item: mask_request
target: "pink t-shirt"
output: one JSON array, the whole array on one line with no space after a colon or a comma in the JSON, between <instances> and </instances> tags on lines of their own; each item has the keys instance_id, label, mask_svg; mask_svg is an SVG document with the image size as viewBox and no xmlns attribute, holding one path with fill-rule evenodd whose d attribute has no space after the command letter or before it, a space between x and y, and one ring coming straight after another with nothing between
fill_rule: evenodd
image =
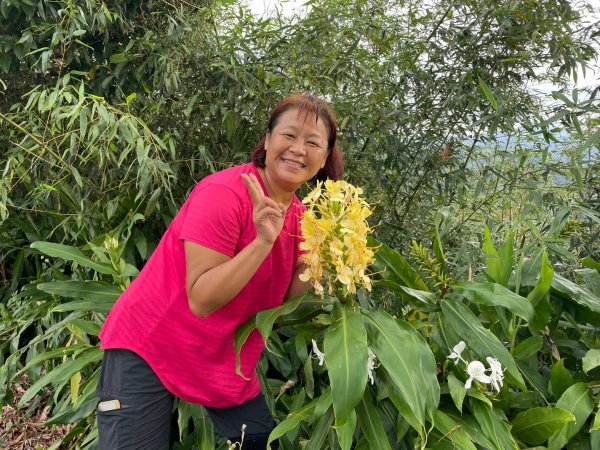
<instances>
[{"instance_id":1,"label":"pink t-shirt","mask_svg":"<svg viewBox=\"0 0 600 450\"><path fill-rule=\"evenodd\" d=\"M260 386L255 370L264 343L256 329L249 337L241 352L241 368L248 381L236 374L233 342L236 329L258 311L280 305L291 281L299 254L300 220L304 207L296 196L288 210L283 229L268 256L244 288L228 303L207 317L197 317L189 310L186 286L184 240L192 241L232 257L238 253L255 238L256 232L252 217L252 203L241 177L241 173L254 173L262 184L262 180L256 168L250 163L224 170L207 177L198 183L166 231L155 251L139 275L115 303L100 333L101 349L122 348L135 352L149 364L169 391L183 400L211 407L226 407L240 404L260 394Z\"/></svg>"}]
</instances>

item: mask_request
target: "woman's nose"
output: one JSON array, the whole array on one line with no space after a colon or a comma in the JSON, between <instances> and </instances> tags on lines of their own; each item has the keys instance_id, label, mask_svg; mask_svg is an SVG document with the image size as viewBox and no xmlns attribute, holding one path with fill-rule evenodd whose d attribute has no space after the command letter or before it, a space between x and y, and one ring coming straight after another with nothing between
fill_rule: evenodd
<instances>
[{"instance_id":1,"label":"woman's nose","mask_svg":"<svg viewBox=\"0 0 600 450\"><path fill-rule=\"evenodd\" d=\"M291 143L290 150L294 153L300 154L304 154L306 150L305 151L305 146L303 142L301 140L297 139Z\"/></svg>"}]
</instances>

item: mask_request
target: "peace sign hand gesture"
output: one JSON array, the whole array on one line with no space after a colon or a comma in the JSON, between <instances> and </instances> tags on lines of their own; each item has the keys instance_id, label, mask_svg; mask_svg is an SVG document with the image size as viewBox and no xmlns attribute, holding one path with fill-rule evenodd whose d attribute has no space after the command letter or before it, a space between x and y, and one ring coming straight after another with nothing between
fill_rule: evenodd
<instances>
[{"instance_id":1,"label":"peace sign hand gesture","mask_svg":"<svg viewBox=\"0 0 600 450\"><path fill-rule=\"evenodd\" d=\"M258 180L254 174L241 174L242 178L248 190L253 206L253 220L257 233L257 239L269 245L273 245L283 227L285 219L285 205L277 203L269 197L265 196L261 186Z\"/></svg>"}]
</instances>

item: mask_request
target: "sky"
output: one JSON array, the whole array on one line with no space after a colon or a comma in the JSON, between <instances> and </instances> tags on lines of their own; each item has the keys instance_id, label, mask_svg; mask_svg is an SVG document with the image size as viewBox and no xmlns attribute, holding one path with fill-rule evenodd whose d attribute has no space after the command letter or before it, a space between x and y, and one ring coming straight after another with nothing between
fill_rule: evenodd
<instances>
[{"instance_id":1,"label":"sky","mask_svg":"<svg viewBox=\"0 0 600 450\"><path fill-rule=\"evenodd\" d=\"M284 14L301 13L308 7L304 6L305 0L245 0L245 2L251 9L254 15L261 16L272 11L276 8L280 8ZM585 72L579 69L576 86L579 88L592 87L600 85L600 59L595 64L591 64ZM600 28L600 0L588 0L594 10L593 14L584 17L584 23L596 23ZM548 93L556 88L549 83L547 84L535 86L535 90ZM600 54L600 47L597 52Z\"/></svg>"}]
</instances>

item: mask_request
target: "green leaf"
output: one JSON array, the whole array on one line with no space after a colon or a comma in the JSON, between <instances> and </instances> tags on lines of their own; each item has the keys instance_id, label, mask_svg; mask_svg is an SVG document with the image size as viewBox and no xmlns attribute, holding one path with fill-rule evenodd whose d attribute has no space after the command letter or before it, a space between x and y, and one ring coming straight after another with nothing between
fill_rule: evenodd
<instances>
[{"instance_id":1,"label":"green leaf","mask_svg":"<svg viewBox=\"0 0 600 450\"><path fill-rule=\"evenodd\" d=\"M341 450L350 450L353 440L353 435L356 428L357 422L357 415L355 410L353 409L347 421L341 426L336 426L335 430L338 438L338 440Z\"/></svg>"},{"instance_id":2,"label":"green leaf","mask_svg":"<svg viewBox=\"0 0 600 450\"><path fill-rule=\"evenodd\" d=\"M567 294L568 298L581 305L586 307L594 312L600 312L600 298L592 293L592 292L561 276L562 275L555 274L552 283L552 287L563 293Z\"/></svg>"},{"instance_id":3,"label":"green leaf","mask_svg":"<svg viewBox=\"0 0 600 450\"><path fill-rule=\"evenodd\" d=\"M52 308L52 312L86 311L94 312L100 314L108 314L114 304L114 301L106 302L90 300L77 300L70 302L62 303Z\"/></svg>"},{"instance_id":4,"label":"green leaf","mask_svg":"<svg viewBox=\"0 0 600 450\"><path fill-rule=\"evenodd\" d=\"M513 255L513 234L509 233L506 240L499 250L496 249L493 243L490 231L486 225L484 231L484 251L486 259L487 273L495 282L505 287L508 287L508 282L512 273Z\"/></svg>"},{"instance_id":5,"label":"green leaf","mask_svg":"<svg viewBox=\"0 0 600 450\"><path fill-rule=\"evenodd\" d=\"M600 139L600 129L598 129L586 139L586 140L577 150L578 152L582 152L584 151L593 145L595 145Z\"/></svg>"},{"instance_id":6,"label":"green leaf","mask_svg":"<svg viewBox=\"0 0 600 450\"><path fill-rule=\"evenodd\" d=\"M481 283L466 281L460 281L450 286L456 294L464 297L473 302L489 306L502 306L519 316L528 321L532 319L534 314L534 310L530 302L525 298L496 283Z\"/></svg>"},{"instance_id":7,"label":"green leaf","mask_svg":"<svg viewBox=\"0 0 600 450\"><path fill-rule=\"evenodd\" d=\"M370 444L369 448L380 450L391 450L391 446L387 437L380 417L377 410L372 402L370 389L366 389L364 393L363 398L357 407L357 415L360 428Z\"/></svg>"},{"instance_id":8,"label":"green leaf","mask_svg":"<svg viewBox=\"0 0 600 450\"><path fill-rule=\"evenodd\" d=\"M198 450L214 450L215 446L214 437L214 432L212 423L205 408L199 405L189 403L179 399L178 410L178 424L180 439L182 441L187 433L190 417L193 421L194 425L194 434L196 438L196 443Z\"/></svg>"},{"instance_id":9,"label":"green leaf","mask_svg":"<svg viewBox=\"0 0 600 450\"><path fill-rule=\"evenodd\" d=\"M439 430L442 435L444 440L448 441L452 448L464 450L477 450L477 447L473 443L470 437L463 429L460 424L456 422L451 418L440 410L436 410L434 418L434 425L435 429ZM439 442L432 440L430 442L431 448L438 448Z\"/></svg>"},{"instance_id":10,"label":"green leaf","mask_svg":"<svg viewBox=\"0 0 600 450\"><path fill-rule=\"evenodd\" d=\"M600 350L596 349L593 349L588 351L582 360L583 364L583 369L586 374L591 370L596 367L600 366Z\"/></svg>"},{"instance_id":11,"label":"green leaf","mask_svg":"<svg viewBox=\"0 0 600 450\"><path fill-rule=\"evenodd\" d=\"M548 440L550 436L561 429L566 423L575 421L575 416L571 413L560 408L535 407L519 413L512 421L512 432L518 439L530 445L540 445Z\"/></svg>"},{"instance_id":12,"label":"green leaf","mask_svg":"<svg viewBox=\"0 0 600 450\"><path fill-rule=\"evenodd\" d=\"M96 301L110 303L114 303L122 293L122 289L115 285L109 283L94 281L79 281L69 280L67 281L57 281L37 284L37 288L44 292L69 298L83 298L92 301Z\"/></svg>"},{"instance_id":13,"label":"green leaf","mask_svg":"<svg viewBox=\"0 0 600 450\"><path fill-rule=\"evenodd\" d=\"M81 344L80 345L72 345L67 347L63 347L56 349L50 350L37 355L29 361L27 363L24 367L17 372L17 376L27 371L32 367L37 365L41 362L46 360L51 359L68 356L74 353L82 350L90 346Z\"/></svg>"},{"instance_id":14,"label":"green leaf","mask_svg":"<svg viewBox=\"0 0 600 450\"><path fill-rule=\"evenodd\" d=\"M278 439L291 430L295 428L303 421L309 418L313 414L318 403L324 398L328 398L328 405L331 405L331 396L324 393L322 396L315 399L300 409L292 412L281 422L273 429L269 436L267 444L269 449L271 449L270 443Z\"/></svg>"},{"instance_id":15,"label":"green leaf","mask_svg":"<svg viewBox=\"0 0 600 450\"><path fill-rule=\"evenodd\" d=\"M464 340L469 348L483 361L488 357L493 357L497 358L505 369L505 373L508 380L520 387L521 389L526 390L526 386L514 360L506 348L491 331L483 327L480 321L469 308L457 301L453 301L450 299L441 303L442 310L447 324L454 330L454 332Z\"/></svg>"},{"instance_id":16,"label":"green leaf","mask_svg":"<svg viewBox=\"0 0 600 450\"><path fill-rule=\"evenodd\" d=\"M592 257L587 256L581 260L581 263L585 266L600 272L600 263L591 258Z\"/></svg>"},{"instance_id":17,"label":"green leaf","mask_svg":"<svg viewBox=\"0 0 600 450\"><path fill-rule=\"evenodd\" d=\"M535 308L535 318L529 323L533 328L539 331L542 331L551 319L551 314L548 297L554 275L554 271L549 262L547 253L544 249L542 253L540 275L539 279L534 289L529 294L527 297Z\"/></svg>"},{"instance_id":18,"label":"green leaf","mask_svg":"<svg viewBox=\"0 0 600 450\"><path fill-rule=\"evenodd\" d=\"M556 404L556 408L561 408L572 413L575 417L575 422L571 422L566 424L558 431L551 436L548 442L548 450L560 450L568 443L571 438L575 436L584 425L587 419L594 409L594 402L592 393L585 383L576 383L567 389L560 398Z\"/></svg>"},{"instance_id":19,"label":"green leaf","mask_svg":"<svg viewBox=\"0 0 600 450\"><path fill-rule=\"evenodd\" d=\"M372 283L377 286L384 286L399 294L404 300L408 301L415 300L428 306L436 305L437 299L436 295L430 292L413 289L398 284L390 280L376 280Z\"/></svg>"},{"instance_id":20,"label":"green leaf","mask_svg":"<svg viewBox=\"0 0 600 450\"><path fill-rule=\"evenodd\" d=\"M385 369L400 395L400 400L406 409L410 409L420 425L424 427L427 419L432 417L439 403L439 384L436 377L436 363L430 348L425 339L406 322L394 320L390 315L383 311L363 311L370 347L380 363Z\"/></svg>"},{"instance_id":21,"label":"green leaf","mask_svg":"<svg viewBox=\"0 0 600 450\"><path fill-rule=\"evenodd\" d=\"M320 420L314 420L311 425L312 425L312 429L310 431L310 438L304 450L321 450L329 432L334 420L334 416L333 409L330 407Z\"/></svg>"},{"instance_id":22,"label":"green leaf","mask_svg":"<svg viewBox=\"0 0 600 450\"><path fill-rule=\"evenodd\" d=\"M519 448L510 432L510 428L508 422L502 417L500 412L487 406L483 403L478 401L473 401L472 404L473 413L483 432L494 446L489 450L516 450Z\"/></svg>"},{"instance_id":23,"label":"green leaf","mask_svg":"<svg viewBox=\"0 0 600 450\"><path fill-rule=\"evenodd\" d=\"M112 275L117 275L117 273L110 265L96 262L87 257L78 249L74 247L55 243L40 241L38 241L31 244L30 247L39 251L49 256L63 259L64 260L77 262L79 265L90 268L100 273Z\"/></svg>"},{"instance_id":24,"label":"green leaf","mask_svg":"<svg viewBox=\"0 0 600 450\"><path fill-rule=\"evenodd\" d=\"M253 330L257 328L266 342L272 330L273 325L279 316L290 313L295 310L308 293L288 301L277 307L258 312L252 318L237 329L234 340L234 347L236 354L236 374L247 380L249 379L242 373L241 368L240 352L242 347L245 343Z\"/></svg>"},{"instance_id":25,"label":"green leaf","mask_svg":"<svg viewBox=\"0 0 600 450\"><path fill-rule=\"evenodd\" d=\"M441 237L440 232L440 227L444 219L450 216L450 209L447 207L442 207L435 213L434 218L434 231L433 248L437 263L441 266L442 273L447 274L446 262L446 258L443 250L443 246Z\"/></svg>"},{"instance_id":26,"label":"green leaf","mask_svg":"<svg viewBox=\"0 0 600 450\"><path fill-rule=\"evenodd\" d=\"M459 380L451 371L448 375L448 386L450 394L455 405L458 410L462 413L462 407L465 396L468 390L464 387L465 383Z\"/></svg>"},{"instance_id":27,"label":"green leaf","mask_svg":"<svg viewBox=\"0 0 600 450\"><path fill-rule=\"evenodd\" d=\"M77 372L87 365L100 361L103 353L99 348L94 347L77 355L72 359L67 360L43 376L32 385L25 393L17 405L22 408L26 402L30 400L44 387L50 384L56 386L66 382Z\"/></svg>"},{"instance_id":28,"label":"green leaf","mask_svg":"<svg viewBox=\"0 0 600 450\"><path fill-rule=\"evenodd\" d=\"M513 357L518 358L525 359L535 355L541 350L543 342L542 336L535 335L525 339L518 344L515 348L513 352Z\"/></svg>"},{"instance_id":29,"label":"green leaf","mask_svg":"<svg viewBox=\"0 0 600 450\"><path fill-rule=\"evenodd\" d=\"M475 443L482 448L487 449L493 448L493 444L485 435L481 427L473 415L469 414L459 414L454 410L444 409L443 412L465 431L469 437L471 441Z\"/></svg>"},{"instance_id":30,"label":"green leaf","mask_svg":"<svg viewBox=\"0 0 600 450\"><path fill-rule=\"evenodd\" d=\"M115 64L125 62L128 60L127 56L123 53L115 53L110 56L110 63Z\"/></svg>"},{"instance_id":31,"label":"green leaf","mask_svg":"<svg viewBox=\"0 0 600 450\"><path fill-rule=\"evenodd\" d=\"M344 424L362 397L368 377L367 368L368 353L367 348L367 335L361 313L339 304L334 305L332 316L332 324L325 333L324 342L325 363L328 371L336 420L336 427Z\"/></svg>"},{"instance_id":32,"label":"green leaf","mask_svg":"<svg viewBox=\"0 0 600 450\"><path fill-rule=\"evenodd\" d=\"M427 285L420 276L402 256L396 251L372 238L369 238L369 247L377 247L375 254L375 262L373 265L374 272L378 272L383 279L391 281L399 285L406 286L413 289L429 292L430 290Z\"/></svg>"},{"instance_id":33,"label":"green leaf","mask_svg":"<svg viewBox=\"0 0 600 450\"><path fill-rule=\"evenodd\" d=\"M491 104L495 110L498 110L498 105L496 100L491 90L481 77L478 76L479 86L481 90L485 96Z\"/></svg>"}]
</instances>

